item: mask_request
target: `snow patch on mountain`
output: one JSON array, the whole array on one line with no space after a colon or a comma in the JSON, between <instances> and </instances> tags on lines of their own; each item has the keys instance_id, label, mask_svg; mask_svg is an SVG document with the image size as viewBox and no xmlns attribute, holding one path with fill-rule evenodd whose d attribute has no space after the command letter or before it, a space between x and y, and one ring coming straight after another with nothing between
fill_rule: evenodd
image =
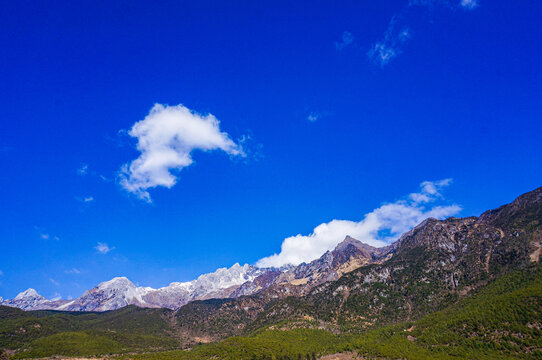
<instances>
[{"instance_id":1,"label":"snow patch on mountain","mask_svg":"<svg viewBox=\"0 0 542 360\"><path fill-rule=\"evenodd\" d=\"M252 281L266 270L246 264L242 266L237 263L229 268L219 268L215 272L201 275L197 279L187 282L173 282L168 286L157 289L149 287L138 287L125 277L117 277L101 283L92 289L88 290L80 297L74 300L65 300L51 301L38 294L33 288L21 293L13 300L0 301L2 305L18 307L25 310L48 309L71 311L103 311L114 310L129 305L134 305L142 307L165 307L173 309L177 309L190 301L211 298L223 298L230 297L232 293L244 283Z\"/></svg>"}]
</instances>

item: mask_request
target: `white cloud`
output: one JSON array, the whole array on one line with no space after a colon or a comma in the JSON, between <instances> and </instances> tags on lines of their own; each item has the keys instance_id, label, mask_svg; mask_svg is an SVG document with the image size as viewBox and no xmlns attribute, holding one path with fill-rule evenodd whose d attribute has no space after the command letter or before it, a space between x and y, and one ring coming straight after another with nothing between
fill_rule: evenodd
<instances>
[{"instance_id":1,"label":"white cloud","mask_svg":"<svg viewBox=\"0 0 542 360\"><path fill-rule=\"evenodd\" d=\"M56 301L61 299L62 297L60 296L62 295L57 292L55 292L55 293L51 299L52 301Z\"/></svg>"},{"instance_id":2,"label":"white cloud","mask_svg":"<svg viewBox=\"0 0 542 360\"><path fill-rule=\"evenodd\" d=\"M354 36L348 31L344 31L342 35L342 38L340 42L335 42L335 46L337 50L341 50L353 43L354 39Z\"/></svg>"},{"instance_id":3,"label":"white cloud","mask_svg":"<svg viewBox=\"0 0 542 360\"><path fill-rule=\"evenodd\" d=\"M87 174L88 170L88 164L82 164L77 170L78 175L83 176Z\"/></svg>"},{"instance_id":4,"label":"white cloud","mask_svg":"<svg viewBox=\"0 0 542 360\"><path fill-rule=\"evenodd\" d=\"M384 246L396 240L402 234L429 217L443 218L457 214L462 208L456 205L427 206L442 197L440 190L451 183L451 178L433 182L426 181L420 184L420 192L408 195L406 199L383 205L364 216L361 221L335 220L318 225L310 235L304 235L300 234L286 238L282 243L280 253L261 259L257 262L257 266L264 267L278 267L288 264L296 265L302 262L309 262L319 257L327 251L332 249L348 235L370 245L378 247Z\"/></svg>"},{"instance_id":5,"label":"white cloud","mask_svg":"<svg viewBox=\"0 0 542 360\"><path fill-rule=\"evenodd\" d=\"M310 122L314 122L318 120L319 116L317 113L311 113L307 116L307 120Z\"/></svg>"},{"instance_id":6,"label":"white cloud","mask_svg":"<svg viewBox=\"0 0 542 360\"><path fill-rule=\"evenodd\" d=\"M55 280L56 279L50 278L49 277L49 281L54 285L58 287L59 285L60 287L60 283Z\"/></svg>"},{"instance_id":7,"label":"white cloud","mask_svg":"<svg viewBox=\"0 0 542 360\"><path fill-rule=\"evenodd\" d=\"M134 124L128 133L132 137L137 138L137 149L141 152L140 156L129 164L124 164L119 173L121 187L136 195L140 198L150 202L150 196L147 190L158 186L170 188L176 183L177 177L170 171L183 169L193 163L191 153L195 150L221 150L232 156L245 156L242 147L234 142L227 133L220 130L220 122L212 114L202 115L190 110L183 105L171 106L156 104L144 119Z\"/></svg>"},{"instance_id":8,"label":"white cloud","mask_svg":"<svg viewBox=\"0 0 542 360\"><path fill-rule=\"evenodd\" d=\"M34 228L38 233L40 238L44 240L55 239L53 240L59 241L60 239L59 237L55 235L51 235L47 230L47 229L36 226L34 226Z\"/></svg>"},{"instance_id":9,"label":"white cloud","mask_svg":"<svg viewBox=\"0 0 542 360\"><path fill-rule=\"evenodd\" d=\"M382 67L386 65L394 58L401 53L403 44L411 38L410 30L406 27L401 28L398 32L396 29L397 18L395 16L390 22L382 40L373 45L367 54L373 61Z\"/></svg>"},{"instance_id":10,"label":"white cloud","mask_svg":"<svg viewBox=\"0 0 542 360\"><path fill-rule=\"evenodd\" d=\"M407 6L393 16L384 35L383 39L375 43L369 50L367 54L371 60L383 67L389 63L393 59L402 53L404 45L411 38L410 23L419 21L419 16L416 15L418 8L426 9L431 12L438 7L451 9L456 5L452 5L452 0L409 0ZM458 6L468 10L472 10L478 7L478 0L459 0ZM402 24L400 27L398 23Z\"/></svg>"},{"instance_id":11,"label":"white cloud","mask_svg":"<svg viewBox=\"0 0 542 360\"><path fill-rule=\"evenodd\" d=\"M64 273L69 274L81 274L81 271L80 270L76 268L73 268L69 270L65 270Z\"/></svg>"},{"instance_id":12,"label":"white cloud","mask_svg":"<svg viewBox=\"0 0 542 360\"><path fill-rule=\"evenodd\" d=\"M80 202L86 203L90 203L96 200L94 198L93 196L80 197L76 196L75 199Z\"/></svg>"},{"instance_id":13,"label":"white cloud","mask_svg":"<svg viewBox=\"0 0 542 360\"><path fill-rule=\"evenodd\" d=\"M421 190L419 193L413 193L409 195L410 199L414 201L414 203L425 203L429 202L442 198L441 189L450 185L454 180L450 178L437 181L425 181L420 184Z\"/></svg>"},{"instance_id":14,"label":"white cloud","mask_svg":"<svg viewBox=\"0 0 542 360\"><path fill-rule=\"evenodd\" d=\"M109 247L108 244L100 242L98 242L97 246L94 247L98 252L102 254L106 254L115 249L115 247Z\"/></svg>"},{"instance_id":15,"label":"white cloud","mask_svg":"<svg viewBox=\"0 0 542 360\"><path fill-rule=\"evenodd\" d=\"M476 0L461 0L460 2L460 6L465 9L470 10L475 9L477 6L478 8L478 1Z\"/></svg>"}]
</instances>

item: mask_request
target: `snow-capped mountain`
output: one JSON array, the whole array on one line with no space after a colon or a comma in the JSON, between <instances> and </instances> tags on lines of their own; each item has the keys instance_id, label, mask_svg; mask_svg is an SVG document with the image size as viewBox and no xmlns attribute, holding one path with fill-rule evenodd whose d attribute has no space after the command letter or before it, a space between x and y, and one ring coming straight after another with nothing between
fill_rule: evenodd
<instances>
[{"instance_id":1,"label":"snow-capped mountain","mask_svg":"<svg viewBox=\"0 0 542 360\"><path fill-rule=\"evenodd\" d=\"M266 270L246 264L242 266L237 263L229 268L221 268L212 273L204 274L189 282L173 282L168 286L157 289L146 287L138 287L125 277L117 277L111 280L101 283L97 286L87 291L79 298L72 300L61 300L51 301L40 295L33 289L29 289L17 295L16 299L0 301L1 305L16 307L26 310L49 309L71 311L101 311L114 310L129 305L136 305L142 307L163 307L176 309L191 301L212 298L227 298L244 283L252 281Z\"/></svg>"},{"instance_id":2,"label":"snow-capped mountain","mask_svg":"<svg viewBox=\"0 0 542 360\"><path fill-rule=\"evenodd\" d=\"M32 310L49 309L54 308L63 304L66 300L53 301L49 300L42 296L38 294L36 290L29 288L23 292L19 293L14 299L0 300L0 305L3 305L20 308L24 310Z\"/></svg>"},{"instance_id":3,"label":"snow-capped mountain","mask_svg":"<svg viewBox=\"0 0 542 360\"><path fill-rule=\"evenodd\" d=\"M117 277L113 279L102 283L96 287L87 291L80 297L55 308L58 310L81 311L104 311L117 309L129 305L135 305L143 307L149 307L141 297L152 288L137 287L129 280L125 277Z\"/></svg>"},{"instance_id":4,"label":"snow-capped mountain","mask_svg":"<svg viewBox=\"0 0 542 360\"><path fill-rule=\"evenodd\" d=\"M344 274L364 265L381 262L387 259L393 253L394 247L375 248L347 236L333 251L328 251L319 258L307 264L303 263L296 266L286 266L282 268L259 268L246 264L242 266L237 263L229 268L221 268L212 273L204 274L189 282L174 282L163 288L138 287L125 277L117 277L88 290L79 298L72 300L49 300L41 296L33 288L19 294L15 299L0 302L1 305L13 306L26 310L48 309L70 311L103 311L114 310L129 305L145 307L178 309L191 301L215 298L235 298L246 295L251 295L265 290L271 297L278 297L307 294L313 287L325 282L335 280Z\"/></svg>"}]
</instances>

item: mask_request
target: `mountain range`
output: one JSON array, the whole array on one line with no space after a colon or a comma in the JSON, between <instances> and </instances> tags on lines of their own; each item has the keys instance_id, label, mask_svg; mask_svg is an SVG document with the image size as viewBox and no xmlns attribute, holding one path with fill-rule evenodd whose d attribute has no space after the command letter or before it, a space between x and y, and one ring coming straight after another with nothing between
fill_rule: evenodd
<instances>
[{"instance_id":1,"label":"mountain range","mask_svg":"<svg viewBox=\"0 0 542 360\"><path fill-rule=\"evenodd\" d=\"M216 342L227 338L244 340L224 340L228 344L235 343L236 356L219 355L214 358L262 358L255 349L262 336L282 354L296 354L294 350L285 353L279 344L289 341L285 336L301 336L301 341L322 352L334 350L333 342L346 341L341 350L353 349L354 335L360 351L374 345L374 357L399 358L402 354L418 350L425 355L412 358L435 358L454 349L470 358L536 358L542 355L542 273L540 262L542 251L542 187L518 197L512 203L485 212L478 217L438 219L429 218L401 236L394 244L378 249L348 236L333 249L312 262L281 269L234 265L183 283L174 283L159 289L136 286L126 278L115 278L87 291L79 299L50 301L29 289L10 300L4 300L0 309L0 318L19 319L0 333L0 343L19 349L21 356L51 354L51 341L66 342L53 334L80 329L93 339L97 331L109 331L116 322L123 320L117 331L139 335L144 321L160 325L159 339L169 339L166 345L156 345L153 349L191 348L200 343ZM370 342L370 336L378 337L383 344L393 337L404 346L403 353L380 348ZM117 352L125 352L130 341L120 338ZM49 329L43 319L61 316L63 321L51 320L54 325ZM55 312L31 311L17 313L13 307L29 310L51 309ZM214 349L221 354L232 354L219 343ZM324 336L330 343L309 342L315 337ZM82 325L83 318L73 314L89 314L89 322ZM47 347L38 341L47 335ZM186 358L183 352L174 358ZM125 325L137 320L137 325Z\"/></svg>"},{"instance_id":2,"label":"mountain range","mask_svg":"<svg viewBox=\"0 0 542 360\"><path fill-rule=\"evenodd\" d=\"M97 286L83 293L82 297L72 300L49 300L39 294L32 288L18 294L14 299L4 300L0 304L19 308L25 310L53 310L76 311L105 311L118 309L128 305L135 305L140 307L163 308L177 309L191 301L212 298L222 298L231 296L243 284L250 282L266 271L247 264L242 267L237 263L229 268L221 268L212 273L202 275L196 279L188 282L173 282L168 286L157 289L149 287L138 287L125 277L117 277L101 283Z\"/></svg>"},{"instance_id":3,"label":"mountain range","mask_svg":"<svg viewBox=\"0 0 542 360\"><path fill-rule=\"evenodd\" d=\"M221 268L212 273L204 274L194 280L187 282L173 282L168 286L157 289L149 287L138 287L125 277L117 277L101 283L97 286L83 293L82 297L72 300L50 300L38 294L34 289L30 288L20 293L13 299L1 301L0 305L16 307L25 310L97 311L115 310L128 305L135 305L140 307L177 309L194 300L233 298L254 294L271 286L284 295L302 295L315 286L327 281L337 280L340 276L361 266L381 261L391 254L393 247L375 248L348 236L332 251L328 251L321 257L307 264L303 263L297 266L288 266L280 268L260 268L246 264L242 266L237 263L229 268Z\"/></svg>"}]
</instances>

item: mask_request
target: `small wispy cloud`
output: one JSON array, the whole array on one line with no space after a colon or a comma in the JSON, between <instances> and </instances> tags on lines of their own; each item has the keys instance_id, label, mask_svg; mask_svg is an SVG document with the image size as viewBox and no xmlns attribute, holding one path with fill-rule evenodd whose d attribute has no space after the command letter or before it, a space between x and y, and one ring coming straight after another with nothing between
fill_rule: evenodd
<instances>
[{"instance_id":1,"label":"small wispy cloud","mask_svg":"<svg viewBox=\"0 0 542 360\"><path fill-rule=\"evenodd\" d=\"M412 37L408 27L403 27L399 30L397 30L397 18L394 17L390 22L382 40L374 44L367 54L370 59L382 67L388 64L393 58L402 53L402 47Z\"/></svg>"},{"instance_id":2,"label":"small wispy cloud","mask_svg":"<svg viewBox=\"0 0 542 360\"><path fill-rule=\"evenodd\" d=\"M51 235L47 230L43 228L38 226L34 226L34 228L37 232L40 238L44 240L48 240L51 239L57 241L61 240L60 239L59 237L55 235Z\"/></svg>"},{"instance_id":3,"label":"small wispy cloud","mask_svg":"<svg viewBox=\"0 0 542 360\"><path fill-rule=\"evenodd\" d=\"M81 274L81 271L80 270L76 268L71 268L73 269L65 270L64 273L67 274Z\"/></svg>"},{"instance_id":4,"label":"small wispy cloud","mask_svg":"<svg viewBox=\"0 0 542 360\"><path fill-rule=\"evenodd\" d=\"M4 274L4 273L1 269L0 271L0 276L3 276Z\"/></svg>"},{"instance_id":5,"label":"small wispy cloud","mask_svg":"<svg viewBox=\"0 0 542 360\"><path fill-rule=\"evenodd\" d=\"M77 170L78 175L83 176L87 174L88 172L88 164L82 164Z\"/></svg>"},{"instance_id":6,"label":"small wispy cloud","mask_svg":"<svg viewBox=\"0 0 542 360\"><path fill-rule=\"evenodd\" d=\"M310 122L316 122L318 119L319 118L319 114L312 112L314 113L310 113L307 117L307 120Z\"/></svg>"},{"instance_id":7,"label":"small wispy cloud","mask_svg":"<svg viewBox=\"0 0 542 360\"><path fill-rule=\"evenodd\" d=\"M55 292L51 299L53 301L57 301L61 299L62 297L60 293L56 292Z\"/></svg>"},{"instance_id":8,"label":"small wispy cloud","mask_svg":"<svg viewBox=\"0 0 542 360\"><path fill-rule=\"evenodd\" d=\"M84 196L82 197L76 196L75 199L76 200L83 203L90 203L95 201L94 197L92 196Z\"/></svg>"},{"instance_id":9,"label":"small wispy cloud","mask_svg":"<svg viewBox=\"0 0 542 360\"><path fill-rule=\"evenodd\" d=\"M49 277L49 281L54 285L58 287L59 285L60 287L60 283L55 280L56 279L50 278Z\"/></svg>"},{"instance_id":10,"label":"small wispy cloud","mask_svg":"<svg viewBox=\"0 0 542 360\"><path fill-rule=\"evenodd\" d=\"M381 40L372 45L367 54L370 59L375 63L383 67L403 52L403 48L406 42L412 37L410 24L419 20L419 14L416 9L424 9L431 12L438 7L452 9L457 6L467 10L472 10L478 7L478 0L459 0L459 3L452 4L452 0L409 0L406 6L400 11L393 15Z\"/></svg>"},{"instance_id":11,"label":"small wispy cloud","mask_svg":"<svg viewBox=\"0 0 542 360\"><path fill-rule=\"evenodd\" d=\"M465 9L468 10L472 10L478 7L478 1L476 0L461 0L460 2L460 6Z\"/></svg>"},{"instance_id":12,"label":"small wispy cloud","mask_svg":"<svg viewBox=\"0 0 542 360\"><path fill-rule=\"evenodd\" d=\"M98 252L102 254L106 254L115 249L115 247L109 247L107 243L98 242L97 246L94 247Z\"/></svg>"},{"instance_id":13,"label":"small wispy cloud","mask_svg":"<svg viewBox=\"0 0 542 360\"><path fill-rule=\"evenodd\" d=\"M354 36L348 31L344 31L342 35L342 37L340 41L337 41L334 43L337 50L339 50L339 51L352 44L354 40Z\"/></svg>"},{"instance_id":14,"label":"small wispy cloud","mask_svg":"<svg viewBox=\"0 0 542 360\"><path fill-rule=\"evenodd\" d=\"M57 236L51 236L50 234L46 233L41 233L40 235L41 239L46 240L52 239L53 240L58 241L61 239Z\"/></svg>"}]
</instances>

